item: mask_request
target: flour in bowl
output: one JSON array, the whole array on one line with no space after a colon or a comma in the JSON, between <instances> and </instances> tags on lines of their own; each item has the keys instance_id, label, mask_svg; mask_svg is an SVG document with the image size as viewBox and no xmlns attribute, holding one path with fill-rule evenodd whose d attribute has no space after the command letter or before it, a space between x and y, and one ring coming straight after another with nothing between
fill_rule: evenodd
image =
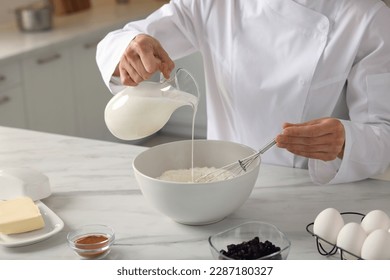
<instances>
[{"instance_id":1,"label":"flour in bowl","mask_svg":"<svg viewBox=\"0 0 390 280\"><path fill-rule=\"evenodd\" d=\"M208 174L217 170L217 168L213 167L194 167L196 168L184 169L168 170L163 173L162 175L157 178L158 179L166 181L181 182L188 182L186 183L196 182L197 179ZM213 181L218 181L225 180L226 178L226 174L219 178L216 175L213 179Z\"/></svg>"}]
</instances>

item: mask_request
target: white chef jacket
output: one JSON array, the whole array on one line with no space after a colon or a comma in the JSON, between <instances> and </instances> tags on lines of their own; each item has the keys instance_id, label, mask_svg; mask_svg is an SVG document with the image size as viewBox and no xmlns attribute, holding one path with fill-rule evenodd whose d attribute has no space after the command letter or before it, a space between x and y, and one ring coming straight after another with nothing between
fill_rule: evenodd
<instances>
[{"instance_id":1,"label":"white chef jacket","mask_svg":"<svg viewBox=\"0 0 390 280\"><path fill-rule=\"evenodd\" d=\"M264 163L303 168L308 167L312 180L320 184L332 184L360 180L384 172L389 165L390 150L390 10L383 2L375 0L173 0L145 19L129 23L122 29L111 32L98 44L97 61L106 85L115 93L120 89L112 83L111 76L129 42L138 34L147 33L158 39L173 60L197 51L201 52L204 60L207 100L208 138L228 140L245 144L257 149L281 132L283 122L299 123L322 117L335 117L340 119L345 127L346 137L344 158L331 161L309 160L292 154L286 150L274 147L261 156Z\"/></svg>"}]
</instances>

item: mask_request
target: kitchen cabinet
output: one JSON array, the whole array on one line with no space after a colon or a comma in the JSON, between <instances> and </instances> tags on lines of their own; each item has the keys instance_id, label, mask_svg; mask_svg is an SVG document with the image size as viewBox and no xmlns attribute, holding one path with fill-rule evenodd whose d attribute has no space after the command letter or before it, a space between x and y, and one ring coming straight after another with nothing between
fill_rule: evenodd
<instances>
[{"instance_id":1,"label":"kitchen cabinet","mask_svg":"<svg viewBox=\"0 0 390 280\"><path fill-rule=\"evenodd\" d=\"M54 47L50 47L41 50L35 54L25 58L22 61L22 71L24 79L24 84L26 105L27 123L29 128L35 130L54 133L70 135L77 135L75 101L71 77L71 51L65 48Z\"/></svg>"},{"instance_id":2,"label":"kitchen cabinet","mask_svg":"<svg viewBox=\"0 0 390 280\"><path fill-rule=\"evenodd\" d=\"M104 121L104 109L112 95L103 82L95 60L97 44L105 34L98 32L62 46L52 46L41 50L37 53L23 59L22 64L26 102L26 109L29 128L35 130L81 137L111 141L117 141L107 128Z\"/></svg>"},{"instance_id":3,"label":"kitchen cabinet","mask_svg":"<svg viewBox=\"0 0 390 280\"><path fill-rule=\"evenodd\" d=\"M4 126L8 126L22 128L26 128L26 120L24 104L23 93L21 82L20 68L19 63L16 63L0 65L0 125Z\"/></svg>"},{"instance_id":4,"label":"kitchen cabinet","mask_svg":"<svg viewBox=\"0 0 390 280\"><path fill-rule=\"evenodd\" d=\"M0 86L4 83L11 84L18 84L19 88L14 87L6 92L0 91L0 124L14 127L27 128L34 130L80 137L111 141L120 141L113 136L106 127L104 120L104 109L112 95L103 82L95 60L97 44L106 33L97 32L78 40L62 45L53 45L39 50L29 55L20 60L21 70L12 68L7 76L13 77L14 80L0 81ZM5 73L1 76L5 80ZM17 82L14 77L18 77Z\"/></svg>"},{"instance_id":5,"label":"kitchen cabinet","mask_svg":"<svg viewBox=\"0 0 390 280\"><path fill-rule=\"evenodd\" d=\"M116 141L114 137L109 131L104 122L104 110L106 105L111 98L112 94L105 85L102 79L96 63L96 48L97 44L105 35L98 35L90 36L79 43L71 47L72 59L72 77L75 100L75 105L78 117L78 126L79 136L87 138L97 139L111 141Z\"/></svg>"}]
</instances>

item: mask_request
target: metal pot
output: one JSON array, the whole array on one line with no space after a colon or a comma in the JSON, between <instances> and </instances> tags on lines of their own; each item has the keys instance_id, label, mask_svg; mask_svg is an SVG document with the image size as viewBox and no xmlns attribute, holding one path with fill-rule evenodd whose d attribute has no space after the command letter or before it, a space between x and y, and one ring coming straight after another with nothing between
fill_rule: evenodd
<instances>
[{"instance_id":1,"label":"metal pot","mask_svg":"<svg viewBox=\"0 0 390 280\"><path fill-rule=\"evenodd\" d=\"M24 32L32 32L49 30L52 28L53 14L53 10L51 5L44 2L37 2L30 5L18 8L15 11L16 18L19 29Z\"/></svg>"}]
</instances>

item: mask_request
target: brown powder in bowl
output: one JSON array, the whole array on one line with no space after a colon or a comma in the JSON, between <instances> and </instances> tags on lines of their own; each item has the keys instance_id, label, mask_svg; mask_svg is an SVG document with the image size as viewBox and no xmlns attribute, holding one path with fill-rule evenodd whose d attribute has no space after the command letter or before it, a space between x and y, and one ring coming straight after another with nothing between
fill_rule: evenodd
<instances>
[{"instance_id":1,"label":"brown powder in bowl","mask_svg":"<svg viewBox=\"0 0 390 280\"><path fill-rule=\"evenodd\" d=\"M77 238L74 243L76 248L82 250L88 250L87 252L83 252L79 251L77 253L81 256L87 258L96 258L101 256L105 254L109 248L110 247L108 247L103 250L98 249L102 249L108 245L109 238L107 236L103 235L95 234L90 234L92 235L87 235ZM92 251L92 250L96 250L97 251Z\"/></svg>"}]
</instances>

